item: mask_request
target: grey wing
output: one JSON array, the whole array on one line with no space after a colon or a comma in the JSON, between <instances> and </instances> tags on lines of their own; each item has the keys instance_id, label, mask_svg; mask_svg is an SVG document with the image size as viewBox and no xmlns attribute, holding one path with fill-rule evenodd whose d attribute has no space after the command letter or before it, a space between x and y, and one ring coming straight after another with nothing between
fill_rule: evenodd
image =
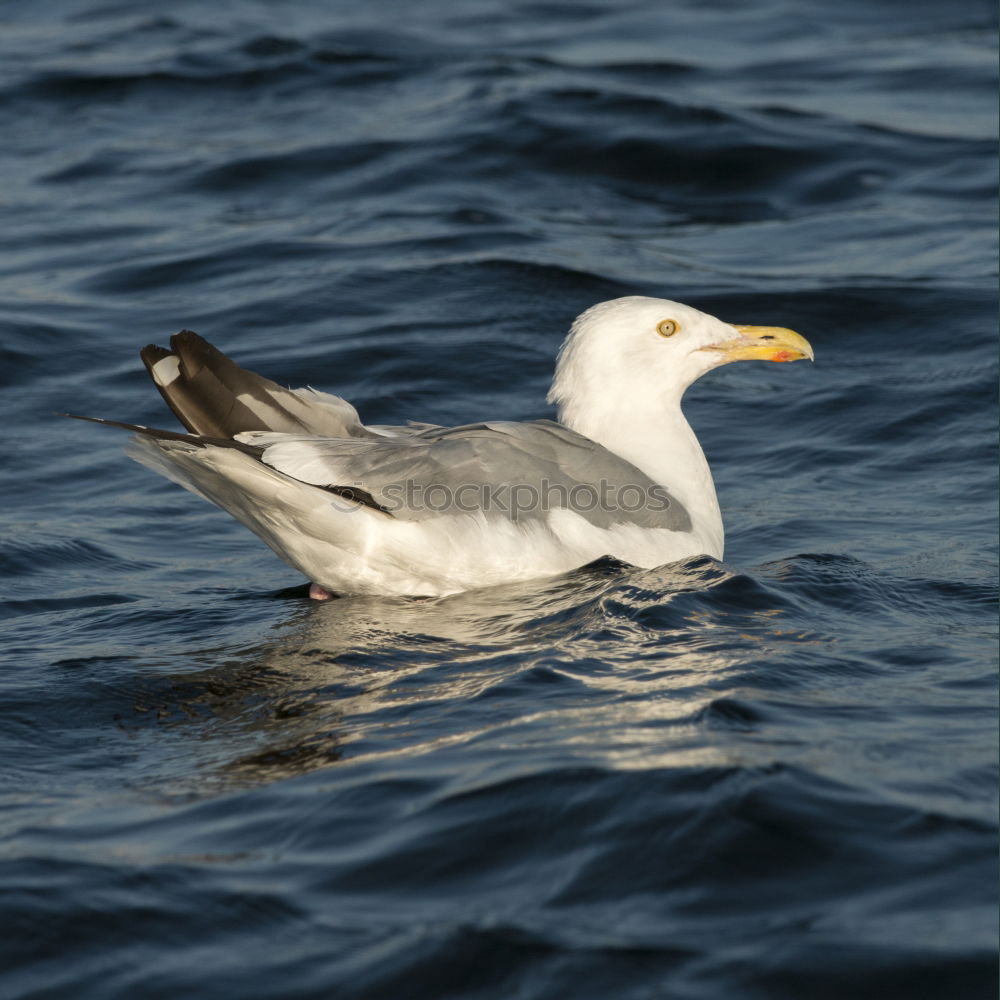
<instances>
[{"instance_id":1,"label":"grey wing","mask_svg":"<svg viewBox=\"0 0 1000 1000\"><path fill-rule=\"evenodd\" d=\"M405 425L387 425L371 424L365 425L368 430L379 436L392 438L405 437L410 437L423 434L428 431L436 431L445 430L442 426L424 422L408 421Z\"/></svg>"},{"instance_id":2,"label":"grey wing","mask_svg":"<svg viewBox=\"0 0 1000 1000\"><path fill-rule=\"evenodd\" d=\"M317 486L362 489L397 518L419 520L444 514L482 512L516 521L545 517L555 509L572 510L600 528L626 524L690 531L689 514L662 484L655 483L632 464L585 437L549 420L522 423L494 422L450 428L435 427L392 438L359 439L329 438L309 435L253 432L240 434L238 440L262 448L262 462L291 477Z\"/></svg>"}]
</instances>

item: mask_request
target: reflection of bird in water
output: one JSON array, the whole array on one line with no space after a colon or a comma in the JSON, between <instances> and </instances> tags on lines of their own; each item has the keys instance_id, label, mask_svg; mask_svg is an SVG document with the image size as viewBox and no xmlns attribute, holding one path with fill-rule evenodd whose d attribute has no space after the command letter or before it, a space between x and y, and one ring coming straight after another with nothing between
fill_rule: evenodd
<instances>
[{"instance_id":1,"label":"reflection of bird in water","mask_svg":"<svg viewBox=\"0 0 1000 1000\"><path fill-rule=\"evenodd\" d=\"M199 738L187 742L191 753L204 756L202 793L222 785L253 785L351 760L465 751L481 742L554 741L571 755L592 753L636 763L688 753L675 738L748 667L748 644L733 639L750 631L763 638L776 626L776 608L733 608L733 590L755 589L753 578L736 575L712 560L692 560L666 568L640 572L607 562L535 584L518 584L430 599L352 597L333 602L289 604L291 615L272 638L250 651L191 653L192 660L206 662L205 669L172 678L167 689L153 680L144 706L161 710L160 724L177 736L195 726Z\"/></svg>"},{"instance_id":2,"label":"reflection of bird in water","mask_svg":"<svg viewBox=\"0 0 1000 1000\"><path fill-rule=\"evenodd\" d=\"M420 424L397 427L365 426L347 401L311 389L291 390L244 370L197 335L186 331L172 338L170 351L149 345L141 355L164 398L189 434L118 424L139 431L132 452L136 458L231 513L313 582L311 596L327 599L333 593L437 595L558 574L607 556L647 568L703 554L723 557L723 529L711 474L698 441L681 412L681 396L691 383L711 369L735 360L790 361L813 356L807 341L784 328L733 326L677 302L633 296L595 305L577 318L561 350L549 399L559 405L559 421L496 421L451 428Z\"/></svg>"}]
</instances>

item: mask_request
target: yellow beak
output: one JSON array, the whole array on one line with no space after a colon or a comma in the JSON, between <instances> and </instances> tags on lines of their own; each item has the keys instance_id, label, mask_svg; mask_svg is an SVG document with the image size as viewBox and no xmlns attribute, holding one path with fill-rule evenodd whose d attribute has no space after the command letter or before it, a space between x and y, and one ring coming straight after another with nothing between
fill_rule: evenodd
<instances>
[{"instance_id":1,"label":"yellow beak","mask_svg":"<svg viewBox=\"0 0 1000 1000\"><path fill-rule=\"evenodd\" d=\"M787 362L806 358L813 360L814 355L812 347L805 338L789 329L776 327L733 325L739 336L707 347L702 349L720 352L723 356L723 363L740 360L764 360L776 362Z\"/></svg>"}]
</instances>

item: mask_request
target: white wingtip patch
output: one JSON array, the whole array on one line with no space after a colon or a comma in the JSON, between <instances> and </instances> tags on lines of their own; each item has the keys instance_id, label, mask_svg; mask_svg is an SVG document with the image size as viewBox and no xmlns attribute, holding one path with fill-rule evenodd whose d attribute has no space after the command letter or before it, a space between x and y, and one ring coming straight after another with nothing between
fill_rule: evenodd
<instances>
[{"instance_id":1,"label":"white wingtip patch","mask_svg":"<svg viewBox=\"0 0 1000 1000\"><path fill-rule=\"evenodd\" d=\"M152 367L152 373L155 383L162 387L168 386L179 377L180 369L180 362L178 356L170 355L155 363Z\"/></svg>"}]
</instances>

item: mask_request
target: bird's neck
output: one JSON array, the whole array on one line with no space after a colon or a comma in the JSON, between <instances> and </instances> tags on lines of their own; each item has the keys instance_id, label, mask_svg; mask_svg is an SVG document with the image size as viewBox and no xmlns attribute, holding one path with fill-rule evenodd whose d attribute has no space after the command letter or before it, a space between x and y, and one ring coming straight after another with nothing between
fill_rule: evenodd
<instances>
[{"instance_id":1,"label":"bird's neck","mask_svg":"<svg viewBox=\"0 0 1000 1000\"><path fill-rule=\"evenodd\" d=\"M701 537L706 554L722 559L723 547L723 527L711 471L697 438L683 414L679 399L665 401L661 398L651 405L634 402L614 412L568 407L560 415L561 422L630 462L652 479L666 488L688 511L694 532Z\"/></svg>"}]
</instances>

